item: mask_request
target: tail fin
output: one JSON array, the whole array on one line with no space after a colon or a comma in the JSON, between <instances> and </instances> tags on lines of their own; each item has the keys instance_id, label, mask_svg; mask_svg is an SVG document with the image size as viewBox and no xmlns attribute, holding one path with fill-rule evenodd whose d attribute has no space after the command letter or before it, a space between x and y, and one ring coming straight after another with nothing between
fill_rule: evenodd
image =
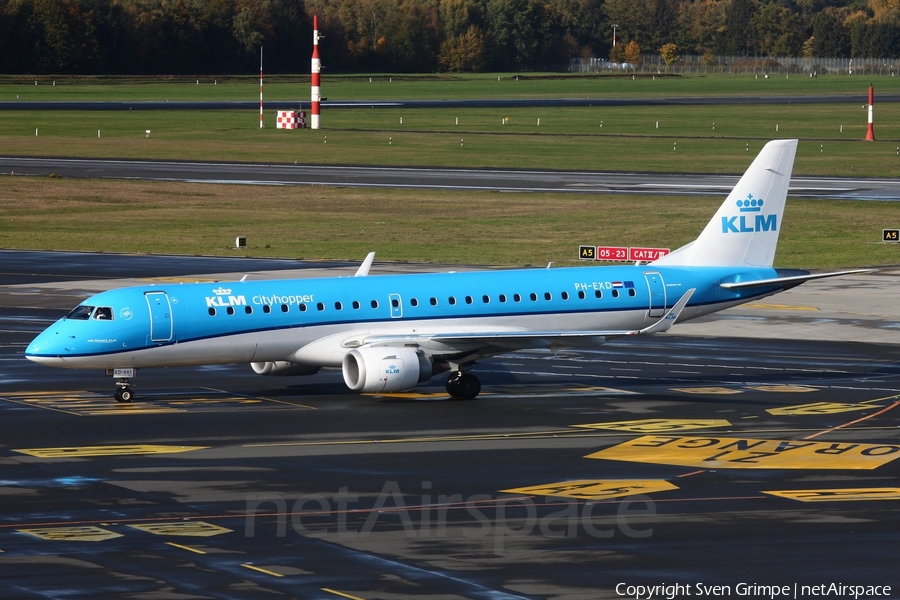
<instances>
[{"instance_id":1,"label":"tail fin","mask_svg":"<svg viewBox=\"0 0 900 600\"><path fill-rule=\"evenodd\" d=\"M733 266L772 267L774 258L789 184L798 141L794 140L775 140L767 143L734 188L713 218L695 241L653 262L654 265L689 266Z\"/></svg>"}]
</instances>

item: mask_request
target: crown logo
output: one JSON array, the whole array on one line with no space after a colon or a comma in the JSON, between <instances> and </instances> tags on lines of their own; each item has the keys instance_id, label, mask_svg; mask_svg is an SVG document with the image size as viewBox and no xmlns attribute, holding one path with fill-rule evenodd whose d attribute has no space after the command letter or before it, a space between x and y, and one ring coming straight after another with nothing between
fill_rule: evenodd
<instances>
[{"instance_id":1,"label":"crown logo","mask_svg":"<svg viewBox=\"0 0 900 600\"><path fill-rule=\"evenodd\" d=\"M752 212L760 212L764 203L763 199L755 199L752 194L748 194L747 199L737 201L736 204L741 213Z\"/></svg>"},{"instance_id":2,"label":"crown logo","mask_svg":"<svg viewBox=\"0 0 900 600\"><path fill-rule=\"evenodd\" d=\"M214 294L219 295L224 295L231 294L232 290L227 288L221 287L212 290Z\"/></svg>"}]
</instances>

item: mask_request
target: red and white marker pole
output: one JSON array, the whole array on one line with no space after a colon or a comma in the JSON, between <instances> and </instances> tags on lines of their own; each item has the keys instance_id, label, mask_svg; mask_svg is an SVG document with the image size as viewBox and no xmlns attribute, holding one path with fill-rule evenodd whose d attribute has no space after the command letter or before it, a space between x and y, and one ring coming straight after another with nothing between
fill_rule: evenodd
<instances>
[{"instance_id":1,"label":"red and white marker pole","mask_svg":"<svg viewBox=\"0 0 900 600\"><path fill-rule=\"evenodd\" d=\"M868 91L868 125L866 137L866 141L875 141L874 131L873 126L873 115L874 93L873 87L871 84Z\"/></svg>"},{"instance_id":2,"label":"red and white marker pole","mask_svg":"<svg viewBox=\"0 0 900 600\"><path fill-rule=\"evenodd\" d=\"M259 128L262 129L264 128L263 103L263 46L260 49L260 103L259 124Z\"/></svg>"},{"instance_id":3,"label":"red and white marker pole","mask_svg":"<svg viewBox=\"0 0 900 600\"><path fill-rule=\"evenodd\" d=\"M314 27L313 36L313 50L311 62L311 108L310 129L319 129L320 125L320 69L321 67L318 48L319 35L318 30L318 16L314 14L313 23Z\"/></svg>"}]
</instances>

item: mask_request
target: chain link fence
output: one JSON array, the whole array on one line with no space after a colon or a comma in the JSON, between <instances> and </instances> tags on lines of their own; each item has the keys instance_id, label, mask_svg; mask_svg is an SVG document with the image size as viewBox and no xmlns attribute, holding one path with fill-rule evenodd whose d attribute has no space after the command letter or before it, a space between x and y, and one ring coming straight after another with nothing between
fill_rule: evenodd
<instances>
[{"instance_id":1,"label":"chain link fence","mask_svg":"<svg viewBox=\"0 0 900 600\"><path fill-rule=\"evenodd\" d=\"M894 76L900 68L900 59L884 58L824 58L782 57L760 58L734 56L682 55L672 65L667 65L660 54L643 54L641 64L619 63L600 58L576 58L571 60L568 71L573 72L626 74L717 74L800 75L813 76L835 74L883 75Z\"/></svg>"}]
</instances>

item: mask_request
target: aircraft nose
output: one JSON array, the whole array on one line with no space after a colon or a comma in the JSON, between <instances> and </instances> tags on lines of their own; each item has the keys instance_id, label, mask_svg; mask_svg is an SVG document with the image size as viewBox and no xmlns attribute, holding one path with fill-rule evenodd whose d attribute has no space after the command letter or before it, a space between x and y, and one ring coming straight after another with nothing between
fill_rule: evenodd
<instances>
[{"instance_id":1,"label":"aircraft nose","mask_svg":"<svg viewBox=\"0 0 900 600\"><path fill-rule=\"evenodd\" d=\"M73 336L66 335L60 332L57 327L50 327L35 338L25 349L25 355L29 360L43 364L50 364L55 363L60 356L67 353L66 343L73 340Z\"/></svg>"}]
</instances>

